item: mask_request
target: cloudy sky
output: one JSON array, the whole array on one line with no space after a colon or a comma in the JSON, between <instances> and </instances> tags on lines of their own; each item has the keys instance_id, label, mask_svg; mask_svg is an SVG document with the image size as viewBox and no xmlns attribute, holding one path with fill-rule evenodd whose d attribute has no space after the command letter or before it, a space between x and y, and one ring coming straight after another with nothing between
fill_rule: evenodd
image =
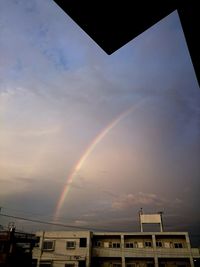
<instances>
[{"instance_id":1,"label":"cloudy sky","mask_svg":"<svg viewBox=\"0 0 200 267\"><path fill-rule=\"evenodd\" d=\"M168 230L186 230L195 232L200 221L198 210L199 203L200 173L199 159L200 155L200 92L177 12L171 14L114 53L109 56L51 0L0 0L0 205L3 213L30 218L61 222L78 226L112 230L138 230L138 210L142 207L145 213L151 212L164 211L164 222ZM15 221L19 229L27 226L24 221ZM0 217L3 226L12 220ZM38 228L45 227L38 224Z\"/></svg>"}]
</instances>

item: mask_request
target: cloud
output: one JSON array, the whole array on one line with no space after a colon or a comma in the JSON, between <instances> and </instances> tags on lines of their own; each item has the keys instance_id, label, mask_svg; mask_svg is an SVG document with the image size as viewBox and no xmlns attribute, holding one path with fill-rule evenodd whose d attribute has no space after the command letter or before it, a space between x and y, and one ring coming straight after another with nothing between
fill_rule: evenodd
<instances>
[{"instance_id":1,"label":"cloud","mask_svg":"<svg viewBox=\"0 0 200 267\"><path fill-rule=\"evenodd\" d=\"M168 205L170 202L170 201L155 194L151 193L138 192L140 193L122 195L115 199L112 203L112 209L114 210L118 210L127 209L131 207L140 206L149 206L160 207L164 205ZM177 198L175 201L176 204L179 204L183 202L181 200Z\"/></svg>"},{"instance_id":2,"label":"cloud","mask_svg":"<svg viewBox=\"0 0 200 267\"><path fill-rule=\"evenodd\" d=\"M54 127L52 127L48 129L44 128L44 129L33 130L19 131L6 131L6 134L9 135L13 135L23 137L31 137L29 138L36 137L48 136L50 135L59 133L60 129L60 127L58 126Z\"/></svg>"},{"instance_id":3,"label":"cloud","mask_svg":"<svg viewBox=\"0 0 200 267\"><path fill-rule=\"evenodd\" d=\"M30 184L35 181L33 178L28 177L24 177L16 176L18 177L14 177L7 179L0 177L0 182L7 183L7 184L11 183L13 184L14 182L16 186L16 183L29 184Z\"/></svg>"}]
</instances>

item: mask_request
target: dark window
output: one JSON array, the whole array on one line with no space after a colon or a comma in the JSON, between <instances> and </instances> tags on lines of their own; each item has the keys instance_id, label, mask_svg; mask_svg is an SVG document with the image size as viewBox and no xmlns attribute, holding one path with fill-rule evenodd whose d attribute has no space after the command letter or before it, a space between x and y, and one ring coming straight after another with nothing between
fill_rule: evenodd
<instances>
[{"instance_id":1,"label":"dark window","mask_svg":"<svg viewBox=\"0 0 200 267\"><path fill-rule=\"evenodd\" d=\"M87 238L80 238L80 247L87 247Z\"/></svg>"},{"instance_id":2,"label":"dark window","mask_svg":"<svg viewBox=\"0 0 200 267\"><path fill-rule=\"evenodd\" d=\"M44 241L43 244L43 250L54 250L54 241L51 241L47 240L49 241Z\"/></svg>"},{"instance_id":3,"label":"dark window","mask_svg":"<svg viewBox=\"0 0 200 267\"><path fill-rule=\"evenodd\" d=\"M156 247L162 247L162 242L161 241L157 241L156 243Z\"/></svg>"},{"instance_id":4,"label":"dark window","mask_svg":"<svg viewBox=\"0 0 200 267\"><path fill-rule=\"evenodd\" d=\"M35 247L39 247L40 241L40 237L36 237L35 246Z\"/></svg>"},{"instance_id":5,"label":"dark window","mask_svg":"<svg viewBox=\"0 0 200 267\"><path fill-rule=\"evenodd\" d=\"M112 243L112 247L115 248L120 248L120 243Z\"/></svg>"},{"instance_id":6,"label":"dark window","mask_svg":"<svg viewBox=\"0 0 200 267\"><path fill-rule=\"evenodd\" d=\"M154 267L154 263L147 263L147 267Z\"/></svg>"},{"instance_id":7,"label":"dark window","mask_svg":"<svg viewBox=\"0 0 200 267\"><path fill-rule=\"evenodd\" d=\"M101 247L101 242L99 241L95 241L94 244L95 247Z\"/></svg>"},{"instance_id":8,"label":"dark window","mask_svg":"<svg viewBox=\"0 0 200 267\"><path fill-rule=\"evenodd\" d=\"M125 247L128 248L133 248L134 246L134 244L132 243L125 243Z\"/></svg>"},{"instance_id":9,"label":"dark window","mask_svg":"<svg viewBox=\"0 0 200 267\"><path fill-rule=\"evenodd\" d=\"M174 243L174 248L183 248L183 244L181 243Z\"/></svg>"},{"instance_id":10,"label":"dark window","mask_svg":"<svg viewBox=\"0 0 200 267\"><path fill-rule=\"evenodd\" d=\"M67 241L66 244L66 249L75 249L76 245L76 242L74 241Z\"/></svg>"},{"instance_id":11,"label":"dark window","mask_svg":"<svg viewBox=\"0 0 200 267\"><path fill-rule=\"evenodd\" d=\"M152 247L152 243L150 241L146 241L145 243L145 247Z\"/></svg>"},{"instance_id":12,"label":"dark window","mask_svg":"<svg viewBox=\"0 0 200 267\"><path fill-rule=\"evenodd\" d=\"M65 263L65 267L75 267L75 264L71 263L67 263L66 265Z\"/></svg>"}]
</instances>

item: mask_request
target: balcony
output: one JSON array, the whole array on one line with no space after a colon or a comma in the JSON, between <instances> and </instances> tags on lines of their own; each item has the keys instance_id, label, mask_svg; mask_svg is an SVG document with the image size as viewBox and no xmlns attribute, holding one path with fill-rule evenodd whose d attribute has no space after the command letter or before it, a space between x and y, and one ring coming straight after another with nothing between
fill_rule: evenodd
<instances>
[{"instance_id":1,"label":"balcony","mask_svg":"<svg viewBox=\"0 0 200 267\"><path fill-rule=\"evenodd\" d=\"M122 255L128 258L128 257L141 258L150 258L156 256L160 258L176 258L178 257L183 258L190 257L190 250L186 248L176 248L178 249L172 248L156 248L158 249L150 248L106 248L100 247L102 248L93 248L92 251L92 256L95 257L121 257ZM193 258L194 257L198 257L199 253L198 248L196 252L196 250L192 251Z\"/></svg>"}]
</instances>

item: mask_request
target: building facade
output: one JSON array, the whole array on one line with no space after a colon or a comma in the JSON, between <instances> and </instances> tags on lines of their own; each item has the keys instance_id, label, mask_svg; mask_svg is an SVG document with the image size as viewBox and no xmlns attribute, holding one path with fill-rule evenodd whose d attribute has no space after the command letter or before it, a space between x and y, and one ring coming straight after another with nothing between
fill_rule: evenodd
<instances>
[{"instance_id":1,"label":"building facade","mask_svg":"<svg viewBox=\"0 0 200 267\"><path fill-rule=\"evenodd\" d=\"M40 232L36 233L37 237L40 239L37 247L33 251L33 258L37 267L154 267L193 267L199 266L200 252L198 248L191 248L189 237L187 232L115 232L67 231L53 231L51 232Z\"/></svg>"},{"instance_id":2,"label":"building facade","mask_svg":"<svg viewBox=\"0 0 200 267\"><path fill-rule=\"evenodd\" d=\"M35 266L39 267L54 267L52 266L61 267L87 267L91 266L92 234L90 231L76 231L78 232L70 231L58 231L54 232L39 232L35 234L39 239L38 245L34 248L33 255L33 259L35 259Z\"/></svg>"}]
</instances>

